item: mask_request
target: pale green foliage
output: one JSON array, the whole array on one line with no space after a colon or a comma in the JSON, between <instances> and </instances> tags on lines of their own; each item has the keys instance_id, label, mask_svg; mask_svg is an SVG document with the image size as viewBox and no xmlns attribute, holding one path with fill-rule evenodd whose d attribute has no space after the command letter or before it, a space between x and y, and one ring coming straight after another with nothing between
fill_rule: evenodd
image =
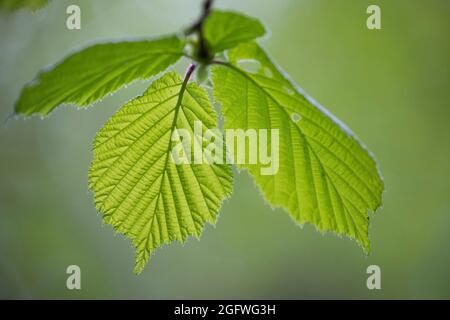
<instances>
[{"instance_id":1,"label":"pale green foliage","mask_svg":"<svg viewBox=\"0 0 450 320\"><path fill-rule=\"evenodd\" d=\"M281 72L256 43L245 43L228 52L229 64L214 67L213 71L214 93L215 97L222 105L222 110L225 120L225 128L264 128L279 129L280 167L277 175L260 175L260 165L242 165L248 168L270 205L286 208L299 224L307 222L313 223L320 231L333 231L356 239L367 252L371 248L368 236L369 211L375 211L380 205L383 185L374 160L352 133L326 110L308 98ZM240 61L253 61L260 66L259 70L251 73L240 67Z\"/></svg>"},{"instance_id":2,"label":"pale green foliage","mask_svg":"<svg viewBox=\"0 0 450 320\"><path fill-rule=\"evenodd\" d=\"M97 210L103 213L104 221L113 225L114 229L131 238L137 252L135 273L141 272L151 253L160 245L174 241L184 242L188 235L199 236L206 222L215 223L222 200L231 195L232 185L232 172L228 165L195 164L175 165L170 156L172 145L171 136L175 129L189 129L194 136L193 127L195 120L201 121L206 128L216 128L217 118L206 91L195 84L190 82L185 88L182 80L177 73L168 73L160 79L155 81L142 96L126 104L113 116L99 132L94 142L94 158L89 175L89 184L94 193ZM195 137L204 147L209 143L201 137Z\"/></svg>"},{"instance_id":3,"label":"pale green foliage","mask_svg":"<svg viewBox=\"0 0 450 320\"><path fill-rule=\"evenodd\" d=\"M0 0L0 9L3 9L8 11L12 11L27 7L31 9L31 10L35 10L39 9L49 2L49 0Z\"/></svg>"},{"instance_id":4,"label":"pale green foliage","mask_svg":"<svg viewBox=\"0 0 450 320\"><path fill-rule=\"evenodd\" d=\"M265 28L257 19L251 18L244 15L233 12L221 11L213 11L207 19L206 18L204 29L205 38L210 46L210 49L214 52L218 52L232 48L242 42L253 40L264 35L265 33Z\"/></svg>"},{"instance_id":5,"label":"pale green foliage","mask_svg":"<svg viewBox=\"0 0 450 320\"><path fill-rule=\"evenodd\" d=\"M156 75L179 60L183 53L184 42L175 36L171 36L158 39L132 42L107 43L94 45L71 55L55 67L41 72L33 81L24 88L14 110L19 114L30 115L35 113L46 115L59 105L65 103L72 103L82 106L86 106L97 101L106 95L135 80L149 78Z\"/></svg>"},{"instance_id":6,"label":"pale green foliage","mask_svg":"<svg viewBox=\"0 0 450 320\"><path fill-rule=\"evenodd\" d=\"M225 50L225 61L214 61L212 77L215 99L221 103L226 129L279 129L279 171L274 175L261 175L261 164L237 166L249 170L266 199L272 206L285 208L297 223L313 223L321 232L330 231L353 238L367 251L371 250L368 234L369 214L379 207L384 186L373 157L349 130L325 109L310 99L276 66L253 40L265 34L265 29L259 21L233 12L212 11L203 24L195 24L192 30L203 33L204 38L197 42L191 38L183 39L173 36L147 41L98 44L71 55L55 67L41 72L36 79L24 88L15 109L16 113L26 115L37 114L46 115L59 105L70 102L85 107L137 79L150 78L165 70L182 56L193 57L184 52L186 42L207 52L192 50L195 60L201 61L197 76L198 81L208 83L210 56ZM157 79L143 95L129 102L116 113L97 134L94 143L94 157L89 173L89 187L94 192L96 208L102 213L104 221L131 239L136 249L136 273L141 272L156 247L175 241L184 242L190 234L198 238L206 222L215 223L221 203L232 192L232 172L230 166L206 163L176 165L171 158L173 143L171 136L176 129L187 129L194 136L194 121L201 120L205 130L218 128L218 119L205 90L189 80L190 72L184 81L177 73L170 72ZM211 142L197 135L196 142L204 147Z\"/></svg>"}]
</instances>

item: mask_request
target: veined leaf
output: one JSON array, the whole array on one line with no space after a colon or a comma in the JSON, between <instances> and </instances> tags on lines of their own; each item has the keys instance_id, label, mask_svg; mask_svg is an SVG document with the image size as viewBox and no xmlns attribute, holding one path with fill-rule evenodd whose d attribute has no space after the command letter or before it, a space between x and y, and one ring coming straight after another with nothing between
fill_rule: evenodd
<instances>
[{"instance_id":1,"label":"veined leaf","mask_svg":"<svg viewBox=\"0 0 450 320\"><path fill-rule=\"evenodd\" d=\"M369 211L374 211L381 205L381 197L384 187L374 159L366 149L348 129L325 109L310 99L292 82L280 70L257 44L252 42L241 45L227 53L231 62L213 67L214 96L221 103L225 121L225 128L257 129L262 128L279 129L279 171L274 175L260 175L260 165L241 165L242 169L247 167L266 198L271 205L286 208L297 223L309 222L313 224L322 232L331 231L354 238L367 252L371 249L368 235ZM255 62L259 69L247 72L241 62Z\"/></svg>"},{"instance_id":2,"label":"veined leaf","mask_svg":"<svg viewBox=\"0 0 450 320\"><path fill-rule=\"evenodd\" d=\"M266 31L264 27L259 20L240 14L234 12L224 11L212 11L205 22L204 29L204 36L213 52L218 52L226 50L236 46L237 45L242 42L253 40L264 35Z\"/></svg>"},{"instance_id":3,"label":"veined leaf","mask_svg":"<svg viewBox=\"0 0 450 320\"><path fill-rule=\"evenodd\" d=\"M229 196L232 190L232 171L228 165L202 164L189 164L175 165L171 156L172 143L171 138L174 130L187 129L194 137L194 121L202 121L204 128L216 128L217 118L206 91L193 83L185 84L177 73L169 72L154 82L142 96L126 104L113 116L99 132L94 142L94 158L90 169L89 180L90 189L95 193L96 209L102 213L105 222L113 225L114 229L124 234L131 239L136 249L136 263L135 272L140 273L151 255L157 247L175 240L183 243L188 235L199 236L206 222L215 223L222 200ZM204 147L209 143L197 135L196 141Z\"/></svg>"},{"instance_id":4,"label":"veined leaf","mask_svg":"<svg viewBox=\"0 0 450 320\"><path fill-rule=\"evenodd\" d=\"M31 9L31 10L35 10L39 9L49 2L49 0L0 0L0 9L3 9L9 11L14 11L23 8L27 7Z\"/></svg>"},{"instance_id":5,"label":"veined leaf","mask_svg":"<svg viewBox=\"0 0 450 320\"><path fill-rule=\"evenodd\" d=\"M82 106L86 106L97 101L106 95L135 80L149 78L156 75L178 61L183 54L184 42L175 36L171 36L153 40L130 42L109 43L94 45L71 55L55 67L42 72L29 84L23 89L20 97L15 107L15 113L29 115L36 113L46 115L59 105L65 103L72 103Z\"/></svg>"}]
</instances>

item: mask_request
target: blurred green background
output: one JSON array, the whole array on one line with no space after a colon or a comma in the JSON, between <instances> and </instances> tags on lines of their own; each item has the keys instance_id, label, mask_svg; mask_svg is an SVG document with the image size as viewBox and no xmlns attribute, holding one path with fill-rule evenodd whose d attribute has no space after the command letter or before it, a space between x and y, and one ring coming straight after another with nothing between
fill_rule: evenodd
<instances>
[{"instance_id":1,"label":"blurred green background","mask_svg":"<svg viewBox=\"0 0 450 320\"><path fill-rule=\"evenodd\" d=\"M58 109L48 118L15 119L0 127L0 298L192 298L359 298L380 299L450 298L450 252L447 246L450 239L450 124L450 2L446 0L341 0L337 1L323 0L218 0L217 8L232 8L263 19L272 34L262 42L279 64L312 96L350 126L377 156L386 182L383 208L375 214L370 228L373 253L367 258L355 242L329 234L322 237L310 224L300 229L283 210L271 210L264 202L250 178L244 173L236 175L233 197L224 204L216 227L207 226L200 241L191 239L184 245L176 244L159 249L140 277L133 274L134 252L130 242L102 223L94 208L92 195L87 189L87 171L92 157L91 143L97 130L126 101L142 92L150 82L136 83L88 109L79 109L69 106ZM4 119L11 113L22 86L33 78L38 70L59 60L74 49L99 40L152 36L171 32L189 24L199 15L201 0L99 0L93 1L57 0L35 14L24 9L12 14L0 13L0 119ZM66 30L66 6L77 3L82 9L82 28L79 32ZM371 4L379 4L382 10L382 31L369 31L366 27L366 9ZM66 290L66 267L72 264L80 265L82 272L82 291ZM366 287L366 268L372 264L380 265L382 272L382 290L369 291Z\"/></svg>"}]
</instances>

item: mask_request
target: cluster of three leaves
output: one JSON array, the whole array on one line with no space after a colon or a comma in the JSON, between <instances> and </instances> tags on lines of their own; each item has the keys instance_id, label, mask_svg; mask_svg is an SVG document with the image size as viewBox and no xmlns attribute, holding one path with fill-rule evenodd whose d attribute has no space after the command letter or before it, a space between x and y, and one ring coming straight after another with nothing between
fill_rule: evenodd
<instances>
[{"instance_id":1,"label":"cluster of three leaves","mask_svg":"<svg viewBox=\"0 0 450 320\"><path fill-rule=\"evenodd\" d=\"M272 176L260 175L260 165L241 164L237 167L248 169L271 206L285 208L298 223L311 222L321 231L332 231L354 238L367 252L370 247L368 236L368 212L376 210L380 204L383 185L373 157L346 127L327 111L307 97L271 60L264 51L254 40L265 33L264 27L256 20L236 13L213 11L204 23L204 36L210 50L216 53L226 51L226 60L212 66L212 76L214 99L221 104L225 129L237 129L262 128L279 130L280 167L278 173ZM96 209L103 213L104 221L131 239L137 251L135 272L140 273L157 246L177 240L183 243L189 235L199 236L206 222L214 223L223 200L231 195L233 178L230 166L217 164L175 165L169 158L172 144L171 137L174 130L182 128L193 132L194 121L201 121L206 129L217 128L217 116L206 90L194 82L185 82L176 72L168 72L153 82L143 95L127 103L114 115L98 133L94 142L94 157L89 174L89 185L95 196ZM61 104L70 102L85 107L133 80L150 78L162 72L185 55L186 41L174 35L154 40L101 44L95 45L70 56L54 68L42 73L24 89L16 106L16 113L26 115L37 113L46 115ZM250 60L258 62L258 70L247 71L239 62ZM196 136L202 145L209 143Z\"/></svg>"}]
</instances>

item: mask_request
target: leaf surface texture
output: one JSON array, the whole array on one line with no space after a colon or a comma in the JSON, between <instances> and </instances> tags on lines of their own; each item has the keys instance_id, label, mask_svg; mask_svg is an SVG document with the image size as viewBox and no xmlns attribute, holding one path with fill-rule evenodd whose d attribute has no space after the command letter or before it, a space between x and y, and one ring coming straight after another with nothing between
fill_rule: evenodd
<instances>
[{"instance_id":1,"label":"leaf surface texture","mask_svg":"<svg viewBox=\"0 0 450 320\"><path fill-rule=\"evenodd\" d=\"M367 252L371 249L368 234L369 219L368 212L374 212L381 204L381 196L384 187L375 160L349 129L338 120L327 110L310 99L291 81L285 75L256 43L251 42L240 45L228 53L229 62L214 67L213 72L214 91L215 99L221 103L225 121L225 129L232 128L252 129L267 128L279 130L279 171L274 175L261 175L260 171L261 165L240 165L241 168L247 168L262 191L266 199L272 206L285 208L298 224L313 223L321 232L330 231L355 239ZM240 63L250 61L259 66L256 70L249 71Z\"/></svg>"},{"instance_id":2,"label":"leaf surface texture","mask_svg":"<svg viewBox=\"0 0 450 320\"><path fill-rule=\"evenodd\" d=\"M140 273L151 255L157 247L175 241L184 242L190 234L198 238L206 222L215 223L219 209L223 200L231 195L232 187L232 171L228 165L202 164L175 164L170 153L175 143L170 140L175 129L187 129L194 137L194 121L202 121L204 129L217 127L217 117L205 90L192 82L185 85L178 74L170 72L154 82L142 96L127 103L114 115L98 133L94 142L94 157L89 174L90 189L94 192L97 211L102 212L105 222L112 225L116 231L124 234L131 239L136 249L136 263L135 272ZM200 136L195 136L195 142L204 147L209 143Z\"/></svg>"},{"instance_id":3,"label":"leaf surface texture","mask_svg":"<svg viewBox=\"0 0 450 320\"><path fill-rule=\"evenodd\" d=\"M52 68L40 72L34 80L23 89L15 108L16 113L26 115L36 114L46 115L58 106L64 103L71 103L81 106L87 106L137 79L146 79L156 75L178 61L183 54L184 42L175 36L170 36L162 38L142 41L96 44L71 55L59 64Z\"/></svg>"}]
</instances>

